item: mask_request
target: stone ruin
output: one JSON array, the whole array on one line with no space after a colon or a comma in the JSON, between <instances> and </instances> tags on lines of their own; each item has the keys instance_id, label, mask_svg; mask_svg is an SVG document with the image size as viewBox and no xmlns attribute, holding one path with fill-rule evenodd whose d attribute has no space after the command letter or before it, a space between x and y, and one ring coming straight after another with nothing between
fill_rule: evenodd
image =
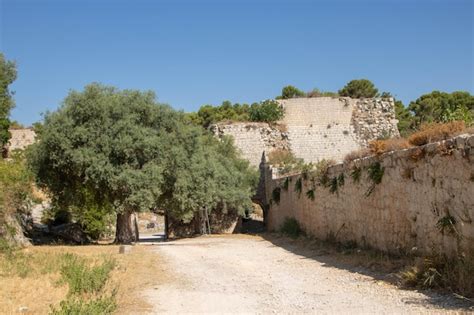
<instances>
[{"instance_id":1,"label":"stone ruin","mask_svg":"<svg viewBox=\"0 0 474 315\"><path fill-rule=\"evenodd\" d=\"M318 97L316 98L297 98L278 101L285 110L284 118L275 124L249 122L219 123L210 127L216 136L231 135L234 139L234 143L240 150L243 156L253 165L258 167L262 160L262 156L278 149L289 150L298 158L302 158L306 162L316 162L323 159L333 159L341 162L346 154L358 149L366 147L371 140L399 136L397 125L398 121L395 117L395 107L393 98L355 99L347 97Z\"/></svg>"}]
</instances>

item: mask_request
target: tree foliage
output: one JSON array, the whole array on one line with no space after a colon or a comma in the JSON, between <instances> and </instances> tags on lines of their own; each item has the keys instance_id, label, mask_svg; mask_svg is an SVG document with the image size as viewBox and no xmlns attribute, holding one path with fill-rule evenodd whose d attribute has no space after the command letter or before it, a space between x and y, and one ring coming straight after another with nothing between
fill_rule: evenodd
<instances>
[{"instance_id":1,"label":"tree foliage","mask_svg":"<svg viewBox=\"0 0 474 315\"><path fill-rule=\"evenodd\" d=\"M372 98L378 96L378 90L370 80L364 79L360 79L356 80L353 80L348 83L338 92L340 96L345 96L355 98Z\"/></svg>"},{"instance_id":2,"label":"tree foliage","mask_svg":"<svg viewBox=\"0 0 474 315\"><path fill-rule=\"evenodd\" d=\"M198 125L207 128L213 124L224 121L242 121L267 122L269 123L277 121L283 117L283 110L277 102L272 100L267 100L259 103L254 103L250 106L247 104L241 104L237 103L233 104L229 101L225 101L219 106L205 105L201 107L197 113L193 112L185 114L185 121L191 124Z\"/></svg>"},{"instance_id":3,"label":"tree foliage","mask_svg":"<svg viewBox=\"0 0 474 315\"><path fill-rule=\"evenodd\" d=\"M287 99L299 97L306 97L306 93L291 85L289 85L282 88L282 90L281 95L276 98L278 99Z\"/></svg>"},{"instance_id":4,"label":"tree foliage","mask_svg":"<svg viewBox=\"0 0 474 315\"><path fill-rule=\"evenodd\" d=\"M11 109L14 107L13 93L9 90L9 86L16 80L17 75L15 63L11 61L6 60L3 54L0 51L0 150L9 141L10 135L8 131L10 124L9 117Z\"/></svg>"},{"instance_id":5,"label":"tree foliage","mask_svg":"<svg viewBox=\"0 0 474 315\"><path fill-rule=\"evenodd\" d=\"M132 235L119 236L124 229L120 219L122 215L137 211L164 208L171 217L188 222L200 208L207 207L211 211L218 210L223 205L241 212L251 205L250 201L256 181L256 172L250 169L248 162L239 158L230 140L218 141L201 128L186 122L182 114L165 105L157 104L153 93L130 90L121 90L96 84L85 86L84 92L71 91L59 110L46 115L39 140L30 151L30 164L36 175L39 185L48 189L52 194L54 204L70 211L85 211L95 204L99 210L107 209L117 214L117 229L116 242L126 242L134 240Z\"/></svg>"},{"instance_id":6,"label":"tree foliage","mask_svg":"<svg viewBox=\"0 0 474 315\"><path fill-rule=\"evenodd\" d=\"M408 108L414 115L414 123L419 127L422 123L439 122L446 122L458 120L462 120L468 124L472 123L474 116L474 96L467 92L463 91L458 91L451 93L436 91L423 95L416 100L410 103Z\"/></svg>"},{"instance_id":7,"label":"tree foliage","mask_svg":"<svg viewBox=\"0 0 474 315\"><path fill-rule=\"evenodd\" d=\"M277 102L273 100L267 100L260 103L254 103L250 108L249 112L249 116L251 121L260 122L265 122L269 123L277 121L283 118L284 114L284 111L281 105Z\"/></svg>"}]
</instances>

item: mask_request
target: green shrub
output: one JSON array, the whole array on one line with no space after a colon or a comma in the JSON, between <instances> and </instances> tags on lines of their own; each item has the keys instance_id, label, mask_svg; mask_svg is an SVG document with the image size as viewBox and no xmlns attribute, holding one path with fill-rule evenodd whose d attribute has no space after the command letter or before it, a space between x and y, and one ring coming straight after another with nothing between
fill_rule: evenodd
<instances>
[{"instance_id":1,"label":"green shrub","mask_svg":"<svg viewBox=\"0 0 474 315\"><path fill-rule=\"evenodd\" d=\"M299 236L304 234L304 231L301 229L299 224L297 220L293 218L288 218L287 216L284 221L280 228L280 232L290 237L295 238L299 237Z\"/></svg>"},{"instance_id":2,"label":"green shrub","mask_svg":"<svg viewBox=\"0 0 474 315\"><path fill-rule=\"evenodd\" d=\"M91 300L85 301L80 298L74 297L69 297L68 299L61 301L60 305L56 308L52 307L51 312L52 315L94 315L111 314L115 311L116 307L115 297L113 293L111 296L102 296Z\"/></svg>"},{"instance_id":3,"label":"green shrub","mask_svg":"<svg viewBox=\"0 0 474 315\"><path fill-rule=\"evenodd\" d=\"M115 268L115 260L109 259L105 260L101 265L90 266L85 259L72 254L65 254L63 258L63 263L60 270L62 283L67 283L69 287L69 295L73 294L90 293L97 293L103 288L109 276L109 273Z\"/></svg>"},{"instance_id":4,"label":"green shrub","mask_svg":"<svg viewBox=\"0 0 474 315\"><path fill-rule=\"evenodd\" d=\"M250 106L249 113L249 117L251 121L260 122L265 122L270 123L275 122L281 119L284 115L284 111L282 107L279 103L273 100L266 100L259 103L255 103Z\"/></svg>"},{"instance_id":5,"label":"green shrub","mask_svg":"<svg viewBox=\"0 0 474 315\"><path fill-rule=\"evenodd\" d=\"M289 85L284 87L283 86L281 96L278 96L277 99L287 99L299 97L305 97L306 95L306 93L291 85Z\"/></svg>"}]
</instances>

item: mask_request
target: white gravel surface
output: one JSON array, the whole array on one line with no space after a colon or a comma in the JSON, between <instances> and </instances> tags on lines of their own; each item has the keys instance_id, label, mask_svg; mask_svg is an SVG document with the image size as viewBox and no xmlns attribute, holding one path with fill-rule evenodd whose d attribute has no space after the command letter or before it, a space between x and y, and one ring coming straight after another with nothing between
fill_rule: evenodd
<instances>
[{"instance_id":1,"label":"white gravel surface","mask_svg":"<svg viewBox=\"0 0 474 315\"><path fill-rule=\"evenodd\" d=\"M313 255L291 245L280 247L258 236L243 236L223 236L203 237L173 241L154 246L153 250L165 260L166 264L165 268L173 280L157 286L144 292L147 299L154 307L153 312L174 314L195 313L295 314L305 313L332 314L414 314L425 313L434 314L460 311L454 307L459 303L450 296L399 289L387 282L376 280L370 272L355 268L351 268L331 262L331 258L323 255ZM471 313L472 309L464 308L462 312Z\"/></svg>"}]
</instances>

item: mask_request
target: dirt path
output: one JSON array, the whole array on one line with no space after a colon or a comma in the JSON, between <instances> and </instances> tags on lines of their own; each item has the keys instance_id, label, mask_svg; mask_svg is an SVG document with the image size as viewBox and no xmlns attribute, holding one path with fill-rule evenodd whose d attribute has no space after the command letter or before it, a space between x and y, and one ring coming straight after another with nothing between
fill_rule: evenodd
<instances>
[{"instance_id":1,"label":"dirt path","mask_svg":"<svg viewBox=\"0 0 474 315\"><path fill-rule=\"evenodd\" d=\"M152 248L167 262L165 269L174 280L144 292L155 313L256 313L260 314L277 313L394 313L445 313L439 305L446 307L457 303L452 299L434 294L428 295L414 291L400 290L391 285L359 272L329 263L327 257L303 255L298 249L292 250L291 246L280 247L260 237L242 236L202 237L164 243Z\"/></svg>"}]
</instances>

